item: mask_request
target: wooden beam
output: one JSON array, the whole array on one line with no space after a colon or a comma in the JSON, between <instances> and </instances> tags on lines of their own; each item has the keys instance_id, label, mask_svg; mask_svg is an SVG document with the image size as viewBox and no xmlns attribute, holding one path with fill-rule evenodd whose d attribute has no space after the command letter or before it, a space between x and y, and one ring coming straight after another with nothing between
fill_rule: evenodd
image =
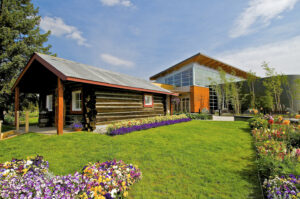
<instances>
[{"instance_id":1,"label":"wooden beam","mask_svg":"<svg viewBox=\"0 0 300 199\"><path fill-rule=\"evenodd\" d=\"M170 96L170 115L173 115L174 106L172 102L172 96Z\"/></svg>"},{"instance_id":2,"label":"wooden beam","mask_svg":"<svg viewBox=\"0 0 300 199\"><path fill-rule=\"evenodd\" d=\"M19 93L20 95L19 91L19 87L17 85L15 88L15 127L17 127L17 121L18 123L17 118L18 120L17 116L17 112L19 111Z\"/></svg>"},{"instance_id":3,"label":"wooden beam","mask_svg":"<svg viewBox=\"0 0 300 199\"><path fill-rule=\"evenodd\" d=\"M56 108L57 116L57 135L62 135L63 133L63 129L64 119L63 115L64 109L63 89L63 85L62 81L58 76L57 91L57 110Z\"/></svg>"},{"instance_id":4,"label":"wooden beam","mask_svg":"<svg viewBox=\"0 0 300 199\"><path fill-rule=\"evenodd\" d=\"M214 60L206 59L207 60L204 59L200 64L205 66L209 66L210 68L211 64L215 62Z\"/></svg>"},{"instance_id":5,"label":"wooden beam","mask_svg":"<svg viewBox=\"0 0 300 199\"><path fill-rule=\"evenodd\" d=\"M27 110L25 113L25 132L28 133L29 131L29 113Z\"/></svg>"}]
</instances>

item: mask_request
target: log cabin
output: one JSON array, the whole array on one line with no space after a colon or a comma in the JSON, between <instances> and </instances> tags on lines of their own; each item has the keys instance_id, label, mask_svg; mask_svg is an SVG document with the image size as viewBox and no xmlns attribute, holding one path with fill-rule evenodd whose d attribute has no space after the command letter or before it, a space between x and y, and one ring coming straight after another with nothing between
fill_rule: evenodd
<instances>
[{"instance_id":1,"label":"log cabin","mask_svg":"<svg viewBox=\"0 0 300 199\"><path fill-rule=\"evenodd\" d=\"M92 131L99 125L107 124L118 121L139 118L143 118L169 114L172 109L171 97L177 94L153 84L149 81L87 65L48 55L38 53L34 53L20 74L12 88L15 93L15 112L19 110L19 97L21 93L33 93L39 96L39 127L56 126L58 135L63 134L63 128L75 122L81 122L85 130Z\"/></svg>"}]
</instances>

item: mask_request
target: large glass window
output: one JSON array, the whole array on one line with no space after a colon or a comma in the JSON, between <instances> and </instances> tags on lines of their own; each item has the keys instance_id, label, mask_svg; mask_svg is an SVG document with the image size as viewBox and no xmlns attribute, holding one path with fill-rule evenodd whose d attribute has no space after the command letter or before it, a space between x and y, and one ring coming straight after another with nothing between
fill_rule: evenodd
<instances>
[{"instance_id":1,"label":"large glass window","mask_svg":"<svg viewBox=\"0 0 300 199\"><path fill-rule=\"evenodd\" d=\"M167 84L174 85L178 87L185 86L189 86L193 85L193 68L186 70L182 72L180 72L176 74L165 78L165 83Z\"/></svg>"},{"instance_id":2,"label":"large glass window","mask_svg":"<svg viewBox=\"0 0 300 199\"><path fill-rule=\"evenodd\" d=\"M171 77L165 78L165 83L167 84L174 85L173 76L169 76Z\"/></svg>"}]
</instances>

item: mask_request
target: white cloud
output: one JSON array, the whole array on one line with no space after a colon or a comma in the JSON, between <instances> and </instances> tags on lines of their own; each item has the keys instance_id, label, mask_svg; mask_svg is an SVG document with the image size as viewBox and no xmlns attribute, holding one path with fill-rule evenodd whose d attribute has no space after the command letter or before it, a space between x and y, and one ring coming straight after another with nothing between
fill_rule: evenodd
<instances>
[{"instance_id":1,"label":"white cloud","mask_svg":"<svg viewBox=\"0 0 300 199\"><path fill-rule=\"evenodd\" d=\"M131 7L133 5L130 0L100 0L101 3L106 6L115 6L119 5L127 7Z\"/></svg>"},{"instance_id":2,"label":"white cloud","mask_svg":"<svg viewBox=\"0 0 300 199\"><path fill-rule=\"evenodd\" d=\"M268 26L273 18L277 18L278 19L282 18L282 15L280 15L282 12L293 9L298 0L250 0L248 7L244 10L244 11L237 19L233 28L230 32L230 37L234 38L249 34L253 32L262 27Z\"/></svg>"},{"instance_id":3,"label":"white cloud","mask_svg":"<svg viewBox=\"0 0 300 199\"><path fill-rule=\"evenodd\" d=\"M133 68L135 64L133 62L119 58L114 56L110 54L108 54L102 53L104 54L100 54L100 58L105 62L114 66L122 66L126 68Z\"/></svg>"},{"instance_id":4,"label":"white cloud","mask_svg":"<svg viewBox=\"0 0 300 199\"><path fill-rule=\"evenodd\" d=\"M46 31L50 30L52 35L60 37L63 36L70 38L76 41L78 45L84 46L88 47L90 45L86 43L86 39L82 36L82 32L79 31L76 27L65 24L65 23L61 18L57 17L55 17L53 18L45 16L47 17L42 18L40 24L41 29L45 31Z\"/></svg>"},{"instance_id":5,"label":"white cloud","mask_svg":"<svg viewBox=\"0 0 300 199\"><path fill-rule=\"evenodd\" d=\"M220 60L231 65L244 70L247 71L251 70L255 72L260 76L264 76L264 72L261 67L261 65L265 60L270 66L275 68L277 72L287 74L300 74L300 58L299 54L300 50L300 36L296 37L282 41L254 47L233 51L228 51L218 55L216 57Z\"/></svg>"}]
</instances>

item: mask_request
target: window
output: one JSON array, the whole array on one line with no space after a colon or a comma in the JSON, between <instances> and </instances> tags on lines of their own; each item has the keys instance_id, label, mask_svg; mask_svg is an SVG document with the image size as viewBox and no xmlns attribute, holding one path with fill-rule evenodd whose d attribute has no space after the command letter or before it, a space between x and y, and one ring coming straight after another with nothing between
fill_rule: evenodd
<instances>
[{"instance_id":1,"label":"window","mask_svg":"<svg viewBox=\"0 0 300 199\"><path fill-rule=\"evenodd\" d=\"M174 78L174 82L175 86L180 87L181 85L181 73L179 73L175 75Z\"/></svg>"},{"instance_id":2,"label":"window","mask_svg":"<svg viewBox=\"0 0 300 199\"><path fill-rule=\"evenodd\" d=\"M171 77L165 78L165 83L168 84L173 85L174 84L173 81L173 76L169 76Z\"/></svg>"},{"instance_id":3,"label":"window","mask_svg":"<svg viewBox=\"0 0 300 199\"><path fill-rule=\"evenodd\" d=\"M144 107L153 107L153 96L151 95L144 95Z\"/></svg>"},{"instance_id":4,"label":"window","mask_svg":"<svg viewBox=\"0 0 300 199\"><path fill-rule=\"evenodd\" d=\"M81 95L81 91L73 91L72 94L72 111L81 111L82 109L82 104Z\"/></svg>"},{"instance_id":5,"label":"window","mask_svg":"<svg viewBox=\"0 0 300 199\"><path fill-rule=\"evenodd\" d=\"M52 110L53 104L53 95L47 95L46 98L46 109L47 107L48 111L52 111L53 109Z\"/></svg>"},{"instance_id":6,"label":"window","mask_svg":"<svg viewBox=\"0 0 300 199\"><path fill-rule=\"evenodd\" d=\"M185 86L189 86L193 85L193 68L186 70L182 72L180 72L176 74L165 78L165 83L167 84L174 85L178 87Z\"/></svg>"}]
</instances>

